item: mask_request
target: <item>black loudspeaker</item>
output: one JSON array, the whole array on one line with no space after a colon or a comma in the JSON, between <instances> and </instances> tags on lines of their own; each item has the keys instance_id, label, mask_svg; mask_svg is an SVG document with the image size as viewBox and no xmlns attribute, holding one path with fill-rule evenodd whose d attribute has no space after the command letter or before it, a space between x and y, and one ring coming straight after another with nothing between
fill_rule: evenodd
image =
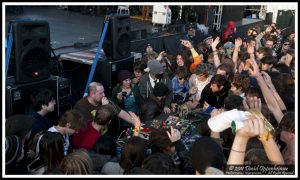
<instances>
[{"instance_id":1,"label":"black loudspeaker","mask_svg":"<svg viewBox=\"0 0 300 180\"><path fill-rule=\"evenodd\" d=\"M222 18L221 25L223 25L227 26L227 23L230 21L234 21L236 22L242 20L244 16L244 13L246 6L241 6L243 5L236 6L224 5L222 11Z\"/></svg>"},{"instance_id":2,"label":"black loudspeaker","mask_svg":"<svg viewBox=\"0 0 300 180\"><path fill-rule=\"evenodd\" d=\"M112 90L113 88L118 82L117 80L118 72L125 69L131 72L133 71L133 68L134 58L132 55L128 57L120 60L111 62L107 61L99 61L97 65L96 70L94 75L93 80L99 82L103 84L105 88L105 93L107 97L111 97Z\"/></svg>"},{"instance_id":3,"label":"black loudspeaker","mask_svg":"<svg viewBox=\"0 0 300 180\"><path fill-rule=\"evenodd\" d=\"M13 40L12 55L10 61L10 75L15 76L16 83L26 83L46 79L50 76L50 60L51 56L50 41L50 34L49 25L46 21L30 20L25 20L23 21L12 21L13 33Z\"/></svg>"},{"instance_id":4,"label":"black loudspeaker","mask_svg":"<svg viewBox=\"0 0 300 180\"><path fill-rule=\"evenodd\" d=\"M47 79L23 84L16 84L14 77L8 77L6 81L6 104L5 106L6 118L16 114L22 114L26 113L27 107L29 106L30 102L29 98L31 93L33 89L44 88L51 90L54 94L56 101L55 111L49 115L55 120L59 120L57 119L66 111L72 108L72 104L69 99L71 94L71 83L69 79L63 78L56 76L51 76Z\"/></svg>"},{"instance_id":5,"label":"black loudspeaker","mask_svg":"<svg viewBox=\"0 0 300 180\"><path fill-rule=\"evenodd\" d=\"M133 70L134 57L131 55L124 59L119 60L115 61L109 61L99 60L96 67L93 77L93 81L102 83L105 89L105 94L107 97L111 97L112 89L117 83L117 76L119 71L124 69L129 70L131 73ZM62 61L65 72L66 77L71 80L72 91L73 95L79 99L83 97L84 92L88 79L92 64L92 62L88 64L84 63L80 61L62 59Z\"/></svg>"},{"instance_id":6,"label":"black loudspeaker","mask_svg":"<svg viewBox=\"0 0 300 180\"><path fill-rule=\"evenodd\" d=\"M282 29L290 27L294 27L295 25L295 12L292 10L278 10L277 20L276 23L278 27Z\"/></svg>"},{"instance_id":7,"label":"black loudspeaker","mask_svg":"<svg viewBox=\"0 0 300 180\"><path fill-rule=\"evenodd\" d=\"M272 21L273 15L273 13L271 12L269 12L267 13L266 14L265 22L267 25L271 25L273 20Z\"/></svg>"},{"instance_id":8,"label":"black loudspeaker","mask_svg":"<svg viewBox=\"0 0 300 180\"><path fill-rule=\"evenodd\" d=\"M123 59L129 57L131 54L130 49L131 43L130 32L131 28L130 21L130 16L125 14L113 14L110 19L108 27L104 41L103 48L105 53L109 60L113 61Z\"/></svg>"}]
</instances>

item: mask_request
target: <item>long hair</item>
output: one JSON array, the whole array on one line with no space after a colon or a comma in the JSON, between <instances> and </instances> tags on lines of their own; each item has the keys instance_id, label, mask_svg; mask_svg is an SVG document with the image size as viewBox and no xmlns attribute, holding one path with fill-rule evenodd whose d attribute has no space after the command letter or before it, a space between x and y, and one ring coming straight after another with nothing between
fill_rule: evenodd
<instances>
[{"instance_id":1,"label":"long hair","mask_svg":"<svg viewBox=\"0 0 300 180\"><path fill-rule=\"evenodd\" d=\"M141 167L143 161L146 157L146 146L144 140L139 137L137 137L133 136L125 142L122 154L121 153L120 166L124 169L125 173L135 167Z\"/></svg>"},{"instance_id":2,"label":"long hair","mask_svg":"<svg viewBox=\"0 0 300 180\"><path fill-rule=\"evenodd\" d=\"M64 144L65 142L63 137L62 134L61 134L57 132L45 132L42 137L39 144L40 150L40 156L47 167L47 169L50 169L58 167L64 157Z\"/></svg>"}]
</instances>

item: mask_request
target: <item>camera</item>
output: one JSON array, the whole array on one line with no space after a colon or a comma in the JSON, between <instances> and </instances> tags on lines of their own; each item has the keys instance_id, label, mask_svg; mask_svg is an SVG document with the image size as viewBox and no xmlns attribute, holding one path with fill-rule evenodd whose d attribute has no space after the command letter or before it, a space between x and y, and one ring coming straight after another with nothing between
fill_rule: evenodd
<instances>
[{"instance_id":1,"label":"camera","mask_svg":"<svg viewBox=\"0 0 300 180\"><path fill-rule=\"evenodd\" d=\"M122 94L121 94L123 98L126 98L127 94L127 92L122 92Z\"/></svg>"}]
</instances>

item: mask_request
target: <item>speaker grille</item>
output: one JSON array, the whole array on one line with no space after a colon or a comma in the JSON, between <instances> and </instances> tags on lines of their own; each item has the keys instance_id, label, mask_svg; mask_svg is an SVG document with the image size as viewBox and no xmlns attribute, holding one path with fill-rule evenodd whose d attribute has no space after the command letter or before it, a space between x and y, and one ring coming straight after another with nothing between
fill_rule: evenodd
<instances>
[{"instance_id":1,"label":"speaker grille","mask_svg":"<svg viewBox=\"0 0 300 180\"><path fill-rule=\"evenodd\" d=\"M50 54L46 52L46 50L42 48L37 47L30 49L24 53L23 61L21 67L23 73L29 77L38 78L42 76L43 77L48 76L50 61Z\"/></svg>"},{"instance_id":2,"label":"speaker grille","mask_svg":"<svg viewBox=\"0 0 300 180\"><path fill-rule=\"evenodd\" d=\"M130 30L130 19L129 15L119 14L115 14L111 17L108 28L104 42L103 47L104 50L106 55L110 61L113 61L123 59L128 57L131 55L130 51L131 45Z\"/></svg>"},{"instance_id":3,"label":"speaker grille","mask_svg":"<svg viewBox=\"0 0 300 180\"><path fill-rule=\"evenodd\" d=\"M51 56L50 45L50 31L48 22L44 21L36 20L19 20L10 22L13 26L13 43L12 54L10 62L10 69L12 69L8 71L14 74L8 74L15 77L17 83L24 83L33 82L49 78L50 74L51 66L50 60Z\"/></svg>"},{"instance_id":4,"label":"speaker grille","mask_svg":"<svg viewBox=\"0 0 300 180\"><path fill-rule=\"evenodd\" d=\"M125 33L127 34L122 34L118 40L117 51L121 56L125 56L129 54L127 53L130 52L130 43L131 45L130 40L131 42L129 35L130 34Z\"/></svg>"}]
</instances>

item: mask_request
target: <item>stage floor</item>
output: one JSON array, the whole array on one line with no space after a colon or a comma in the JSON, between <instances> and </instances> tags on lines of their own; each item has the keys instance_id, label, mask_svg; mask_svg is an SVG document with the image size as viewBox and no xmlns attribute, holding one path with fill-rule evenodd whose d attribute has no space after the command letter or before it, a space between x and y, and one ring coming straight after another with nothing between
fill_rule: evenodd
<instances>
[{"instance_id":1,"label":"stage floor","mask_svg":"<svg viewBox=\"0 0 300 180\"><path fill-rule=\"evenodd\" d=\"M100 28L103 24L103 19L98 15L84 14L80 12L75 12L68 10L60 8L57 6L22 6L24 11L23 13L14 14L10 13L6 13L5 18L5 29L7 35L9 21L17 19L31 19L44 20L48 22L50 27L50 33L51 43L52 47L57 55L71 52L80 51L80 49L76 49L72 46L77 42L84 43L93 43L93 45L97 46L100 39ZM146 21L142 20L136 16L131 16L131 31L146 29L147 35L148 37L152 35L152 22L148 20ZM60 47L66 47L61 49Z\"/></svg>"}]
</instances>

